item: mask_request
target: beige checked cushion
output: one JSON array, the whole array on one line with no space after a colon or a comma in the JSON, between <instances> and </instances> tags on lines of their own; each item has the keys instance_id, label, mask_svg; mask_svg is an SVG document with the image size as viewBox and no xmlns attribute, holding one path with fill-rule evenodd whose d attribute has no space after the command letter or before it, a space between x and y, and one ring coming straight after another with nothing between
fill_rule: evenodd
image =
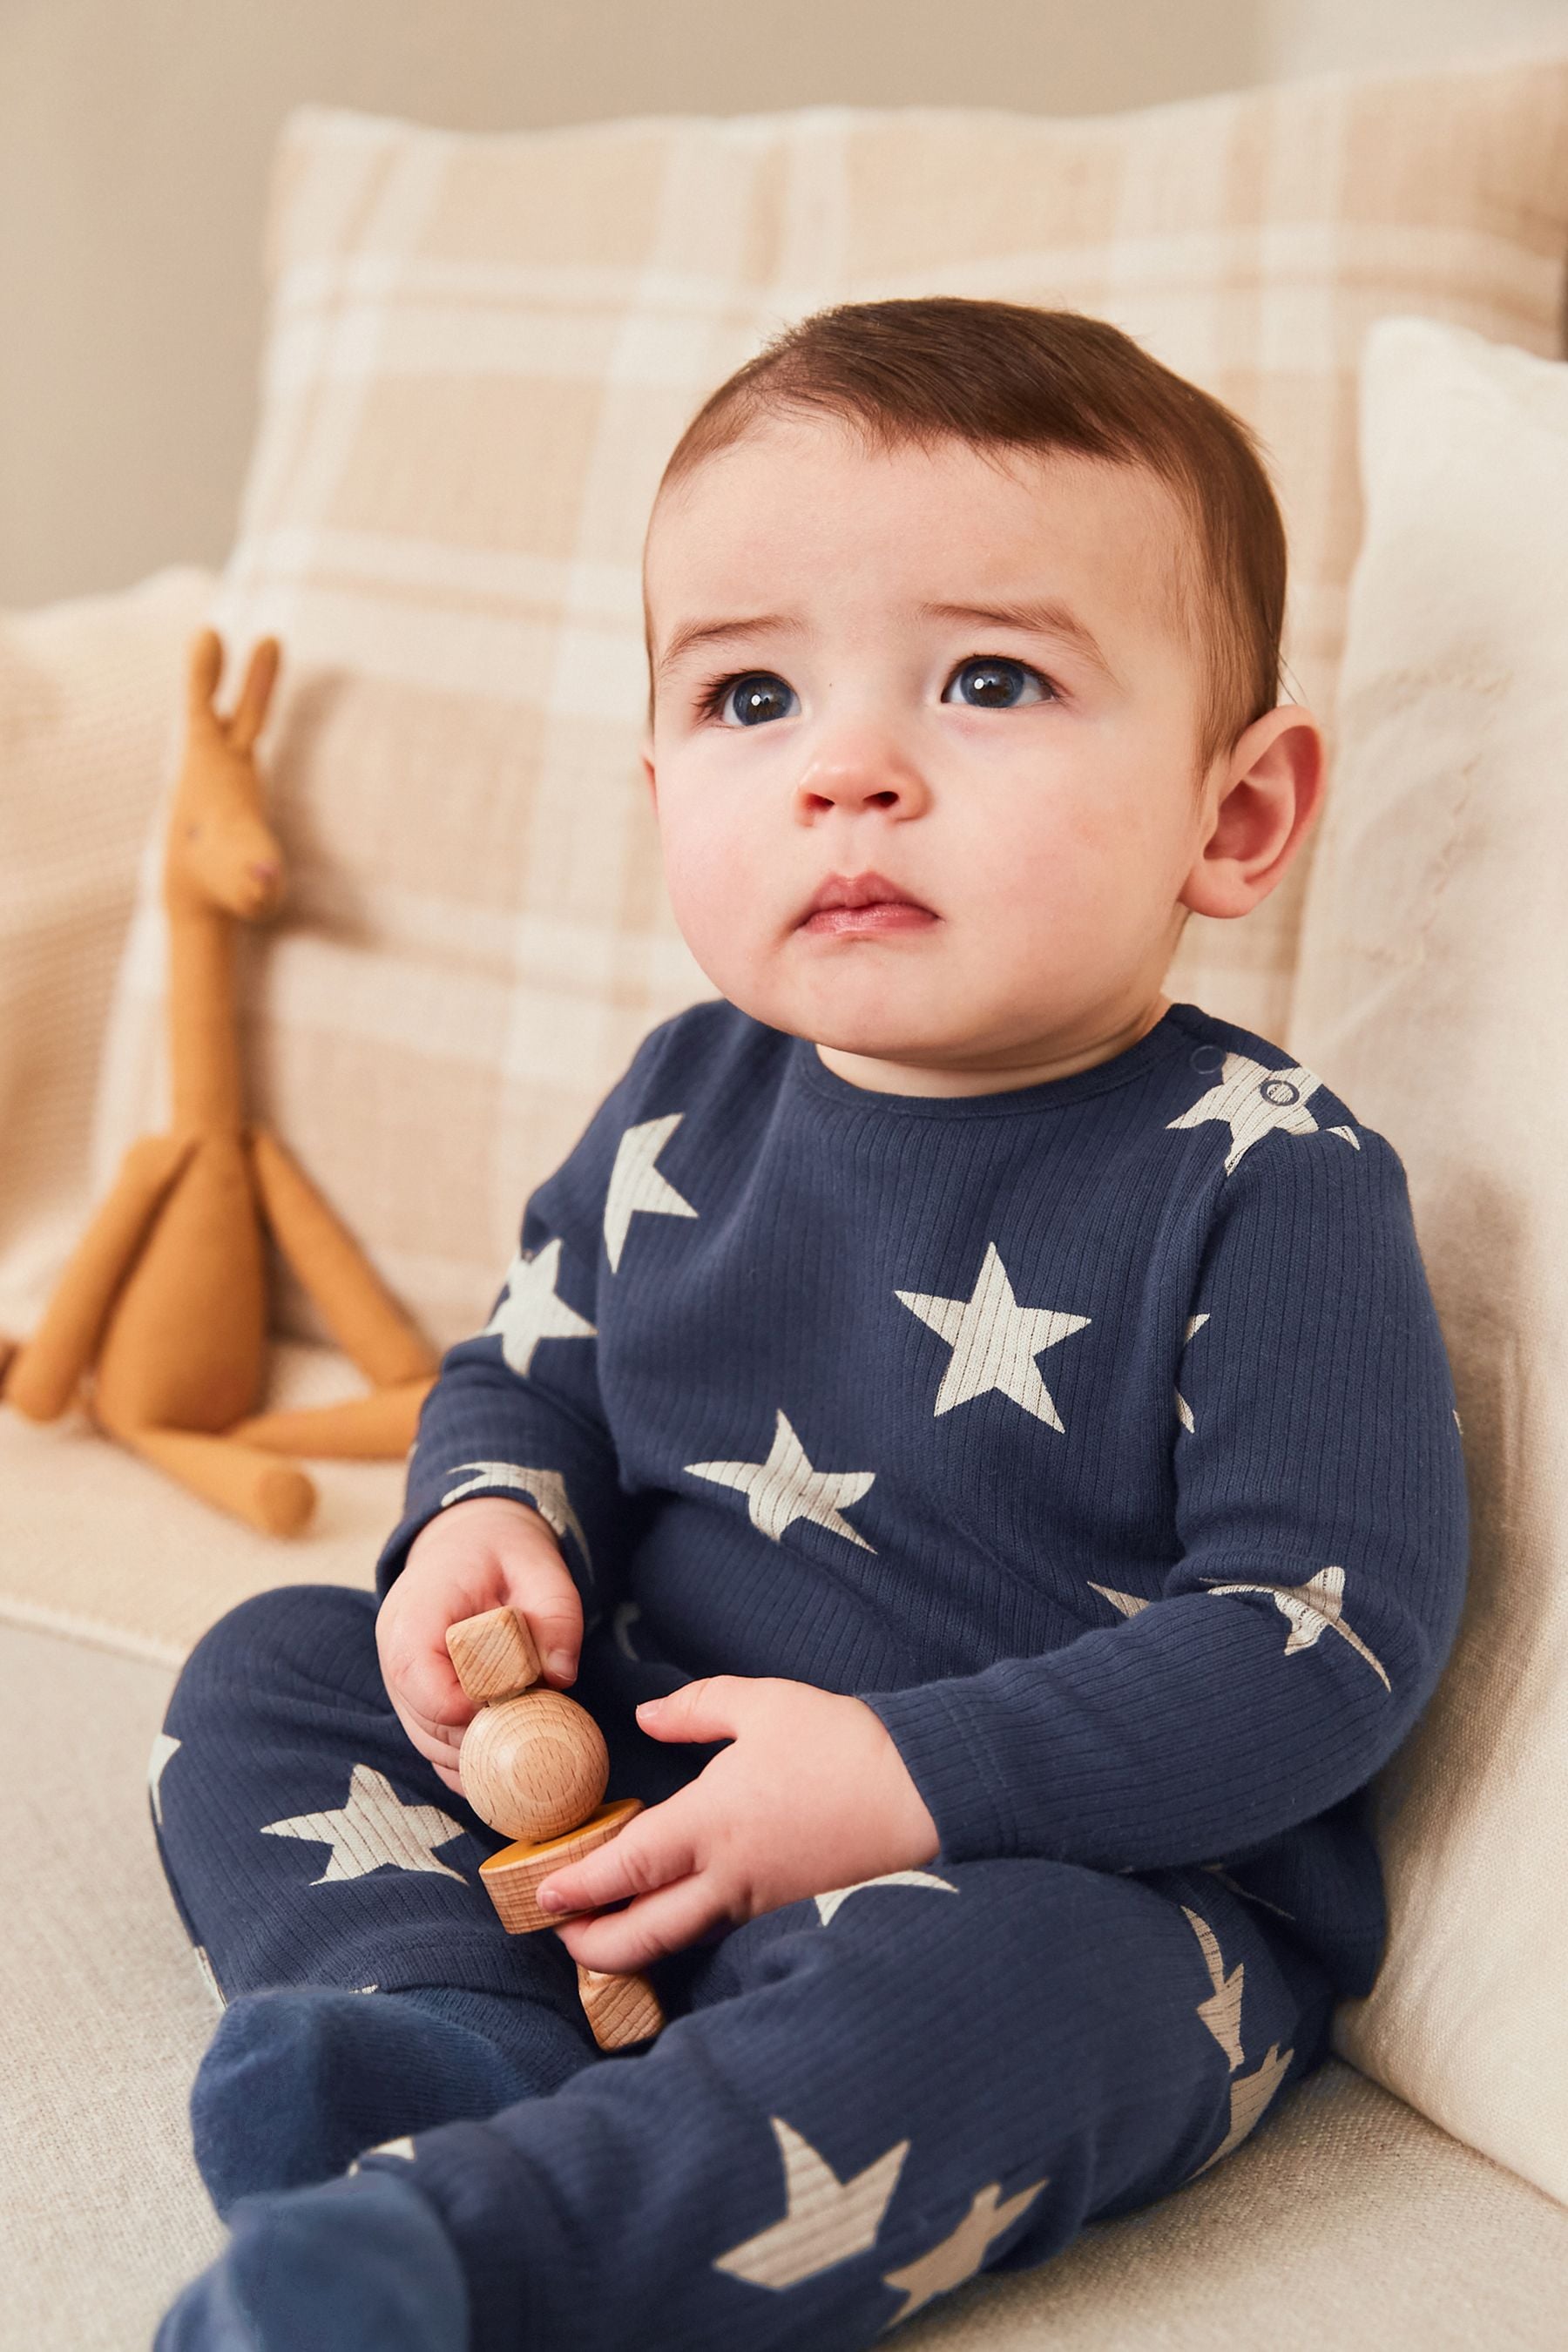
<instances>
[{"instance_id":1,"label":"beige checked cushion","mask_svg":"<svg viewBox=\"0 0 1568 2352\"><path fill-rule=\"evenodd\" d=\"M138 856L168 769L182 697L182 634L200 624L216 578L197 567L170 567L126 592L63 601L35 611L0 611L0 1330L17 1337L33 1327L90 1211L89 1150L95 1091L105 1024L135 896Z\"/></svg>"},{"instance_id":2,"label":"beige checked cushion","mask_svg":"<svg viewBox=\"0 0 1568 2352\"><path fill-rule=\"evenodd\" d=\"M560 1161L648 1026L713 990L674 927L637 749L645 690L637 562L661 464L700 399L782 322L834 299L954 291L1078 307L1110 317L1250 419L1271 452L1296 549L1289 656L1306 699L1330 702L1357 530L1352 374L1367 322L1388 310L1423 310L1544 353L1556 351L1568 232L1568 58L1495 69L1310 83L1080 121L997 111L815 110L733 119L649 118L525 135L461 135L311 108L289 118L277 160L267 244L273 309L258 440L216 616L238 656L263 629L281 634L287 665L263 742L292 886L276 925L240 940L239 1000L253 1114L276 1125L439 1345L470 1332L492 1301L530 1190ZM1172 992L1281 1038L1312 836L1282 885L1244 924L1193 917L1172 973ZM116 993L94 1150L100 1186L136 1132L167 1118L155 837ZM325 1328L290 1279L279 1292L282 1328L314 1339Z\"/></svg>"},{"instance_id":3,"label":"beige checked cushion","mask_svg":"<svg viewBox=\"0 0 1568 2352\"><path fill-rule=\"evenodd\" d=\"M1368 534L1354 576L1340 710L1341 771L1307 898L1291 1042L1402 1153L1421 1244L1453 1366L1472 1503L1469 1602L1449 1667L1419 1727L1375 1783L1375 1822L1391 1897L1391 1943L1373 1994L1338 2011L1335 2046L1352 2062L1459 2137L1568 2204L1568 1091L1562 1070L1568 973L1563 877L1568 871L1568 368L1421 320L1385 321L1368 341L1363 432Z\"/></svg>"}]
</instances>

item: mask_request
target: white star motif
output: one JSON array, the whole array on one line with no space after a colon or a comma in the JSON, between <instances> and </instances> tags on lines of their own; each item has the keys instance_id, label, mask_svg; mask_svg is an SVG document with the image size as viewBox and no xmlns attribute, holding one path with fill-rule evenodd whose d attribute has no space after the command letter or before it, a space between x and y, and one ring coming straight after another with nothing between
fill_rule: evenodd
<instances>
[{"instance_id":1,"label":"white star motif","mask_svg":"<svg viewBox=\"0 0 1568 2352\"><path fill-rule=\"evenodd\" d=\"M223 2011L227 2006L226 1999L217 1980L205 1948L198 1945L192 1947L199 1972L218 2010Z\"/></svg>"},{"instance_id":2,"label":"white star motif","mask_svg":"<svg viewBox=\"0 0 1568 2352\"><path fill-rule=\"evenodd\" d=\"M547 1523L559 1538L572 1537L592 1575L592 1564L583 1528L568 1498L563 1475L553 1470L491 1461L472 1461L451 1465L448 1475L468 1471L476 1475L442 1496L440 1508L473 1494L500 1486L512 1487L528 1494Z\"/></svg>"},{"instance_id":3,"label":"white star motif","mask_svg":"<svg viewBox=\"0 0 1568 2352\"><path fill-rule=\"evenodd\" d=\"M1131 1617L1151 1604L1146 1598L1121 1591L1089 1580L1089 1588L1100 1593L1125 1616Z\"/></svg>"},{"instance_id":4,"label":"white star motif","mask_svg":"<svg viewBox=\"0 0 1568 2352\"><path fill-rule=\"evenodd\" d=\"M1175 1393L1178 1415L1184 1427L1191 1433L1194 1429L1194 1422L1190 1409L1178 1389ZM1211 1318L1207 1310L1189 1318L1184 1335L1184 1341L1190 1341L1195 1333Z\"/></svg>"},{"instance_id":5,"label":"white star motif","mask_svg":"<svg viewBox=\"0 0 1568 2352\"><path fill-rule=\"evenodd\" d=\"M961 1891L944 1878L921 1869L902 1869L819 1894L813 1898L819 1911L820 1924L827 1926L846 1899L856 1891L875 1886L899 1885L932 1888L956 1895Z\"/></svg>"},{"instance_id":6,"label":"white star motif","mask_svg":"<svg viewBox=\"0 0 1568 2352\"><path fill-rule=\"evenodd\" d=\"M604 1239L612 1271L617 1271L632 1216L636 1212L694 1218L700 1214L654 1166L657 1157L685 1115L678 1112L628 1128L621 1136L607 1190L604 1215Z\"/></svg>"},{"instance_id":7,"label":"white star motif","mask_svg":"<svg viewBox=\"0 0 1568 2352\"><path fill-rule=\"evenodd\" d=\"M1294 1921L1296 1915L1241 1885L1227 1874L1222 1863L1211 1862L1198 1865L1214 1875L1241 1899L1260 1905L1285 1919Z\"/></svg>"},{"instance_id":8,"label":"white star motif","mask_svg":"<svg viewBox=\"0 0 1568 2352\"><path fill-rule=\"evenodd\" d=\"M375 2155L388 2155L414 2162L416 2156L415 2144L412 2136L404 2135L363 2151L362 2157L353 2160L347 2168L348 2177L358 2173L363 2158Z\"/></svg>"},{"instance_id":9,"label":"white star motif","mask_svg":"<svg viewBox=\"0 0 1568 2352\"><path fill-rule=\"evenodd\" d=\"M1281 2054L1277 2044L1270 2044L1269 2051L1251 2075L1235 2075L1229 2086L1230 2119L1227 2134L1217 2147L1184 2179L1191 2180L1219 2160L1249 2134L1270 2102L1289 2064L1294 2050L1288 2046Z\"/></svg>"},{"instance_id":10,"label":"white star motif","mask_svg":"<svg viewBox=\"0 0 1568 2352\"><path fill-rule=\"evenodd\" d=\"M883 2284L905 2294L906 2299L880 2333L899 2325L923 2305L978 2273L994 2241L1005 2232L1047 2184L1047 2175L999 2204L1000 2184L994 2182L976 2194L957 2227L917 2261L884 2275Z\"/></svg>"},{"instance_id":11,"label":"white star motif","mask_svg":"<svg viewBox=\"0 0 1568 2352\"><path fill-rule=\"evenodd\" d=\"M501 1336L503 1358L514 1372L526 1377L537 1342L545 1339L594 1337L597 1328L556 1295L555 1286L563 1244L557 1235L531 1256L516 1252L507 1271L504 1294L479 1336L496 1332Z\"/></svg>"},{"instance_id":12,"label":"white star motif","mask_svg":"<svg viewBox=\"0 0 1568 2352\"><path fill-rule=\"evenodd\" d=\"M910 2143L905 2138L853 2178L841 2180L805 2138L777 2116L769 2118L784 2162L786 2212L780 2221L715 2259L713 2266L763 2287L788 2288L872 2246Z\"/></svg>"},{"instance_id":13,"label":"white star motif","mask_svg":"<svg viewBox=\"0 0 1568 2352\"><path fill-rule=\"evenodd\" d=\"M1226 1974L1216 1937L1210 1924L1185 1904L1180 1906L1200 1942L1212 1987L1211 1994L1197 2006L1197 2013L1224 2052L1232 2073L1246 2063L1239 2028L1245 1971L1242 1962Z\"/></svg>"},{"instance_id":14,"label":"white star motif","mask_svg":"<svg viewBox=\"0 0 1568 2352\"><path fill-rule=\"evenodd\" d=\"M1291 1621L1291 1630L1284 1646L1283 1655L1314 1645L1325 1629L1338 1633L1367 1661L1392 1696L1390 1678L1374 1654L1342 1620L1342 1610L1344 1573L1341 1565L1328 1565L1315 1572L1308 1581L1295 1587L1282 1588L1262 1583L1221 1581L1204 1577L1213 1592L1260 1591L1268 1593L1280 1612Z\"/></svg>"},{"instance_id":15,"label":"white star motif","mask_svg":"<svg viewBox=\"0 0 1568 2352\"><path fill-rule=\"evenodd\" d=\"M447 1874L463 1882L463 1874L435 1859L432 1849L465 1833L462 1827L437 1806L403 1803L383 1773L360 1762L353 1765L349 1799L343 1809L310 1814L263 1825L260 1832L330 1843L333 1851L326 1871L310 1884L316 1885L363 1876L382 1866Z\"/></svg>"},{"instance_id":16,"label":"white star motif","mask_svg":"<svg viewBox=\"0 0 1568 2352\"><path fill-rule=\"evenodd\" d=\"M795 1519L802 1517L841 1535L860 1548L875 1550L840 1515L837 1506L859 1500L875 1482L873 1472L834 1474L815 1471L783 1409L776 1409L775 1433L766 1463L716 1461L684 1465L687 1471L746 1493L752 1523L776 1541Z\"/></svg>"},{"instance_id":17,"label":"white star motif","mask_svg":"<svg viewBox=\"0 0 1568 2352\"><path fill-rule=\"evenodd\" d=\"M1242 1053L1226 1052L1220 1079L1182 1115L1166 1123L1169 1129L1191 1128L1215 1118L1229 1125L1232 1139L1224 1166L1227 1176L1248 1149L1277 1127L1300 1136L1318 1131L1318 1123L1306 1108L1306 1098L1320 1088L1323 1081L1303 1065L1271 1070Z\"/></svg>"},{"instance_id":18,"label":"white star motif","mask_svg":"<svg viewBox=\"0 0 1568 2352\"><path fill-rule=\"evenodd\" d=\"M160 1780L169 1760L183 1744L161 1730L153 1741L149 1764L148 1785L156 1822L160 1828L163 1824Z\"/></svg>"},{"instance_id":19,"label":"white star motif","mask_svg":"<svg viewBox=\"0 0 1568 2352\"><path fill-rule=\"evenodd\" d=\"M1018 1305L994 1243L988 1241L985 1256L970 1297L964 1301L898 1290L897 1297L948 1342L952 1351L937 1395L933 1418L973 1397L995 1389L1058 1431L1065 1429L1034 1360L1035 1355L1089 1324L1086 1316Z\"/></svg>"}]
</instances>

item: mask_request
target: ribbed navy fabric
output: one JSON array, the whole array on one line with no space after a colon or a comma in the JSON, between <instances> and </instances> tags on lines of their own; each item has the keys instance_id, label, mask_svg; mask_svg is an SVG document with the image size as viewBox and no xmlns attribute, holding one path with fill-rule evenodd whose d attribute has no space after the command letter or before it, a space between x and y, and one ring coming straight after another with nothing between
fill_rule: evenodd
<instances>
[{"instance_id":1,"label":"ribbed navy fabric","mask_svg":"<svg viewBox=\"0 0 1568 2352\"><path fill-rule=\"evenodd\" d=\"M651 1031L562 1166L534 1191L487 1327L446 1351L410 1455L405 1509L375 1567L384 1597L421 1527L459 1497L500 1492L537 1508L554 1529L584 1599L588 1643L688 1675L784 1675L862 1697L883 1719L937 1825L945 1862L1036 1855L1121 1873L1201 1863L1260 1905L1324 1965L1342 1996L1371 1990L1387 1932L1382 1876L1365 1811L1366 1783L1405 1739L1432 1693L1458 1627L1468 1562L1468 1495L1452 1379L1396 1150L1280 1046L1182 1002L1128 1049L1090 1069L1008 1092L933 1097L869 1092L831 1072L810 1042L763 1024L721 998L694 1005Z\"/></svg>"}]
</instances>

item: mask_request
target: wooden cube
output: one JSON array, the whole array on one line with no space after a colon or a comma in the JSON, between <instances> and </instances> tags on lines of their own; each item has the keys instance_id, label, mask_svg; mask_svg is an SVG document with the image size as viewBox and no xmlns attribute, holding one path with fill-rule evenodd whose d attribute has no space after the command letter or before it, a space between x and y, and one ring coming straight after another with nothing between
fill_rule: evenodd
<instances>
[{"instance_id":1,"label":"wooden cube","mask_svg":"<svg viewBox=\"0 0 1568 2352\"><path fill-rule=\"evenodd\" d=\"M657 2036L667 2021L656 1991L647 1978L637 1972L621 1973L596 1971L579 1962L577 1973L581 2003L599 2048L616 2049Z\"/></svg>"},{"instance_id":2,"label":"wooden cube","mask_svg":"<svg viewBox=\"0 0 1568 2352\"><path fill-rule=\"evenodd\" d=\"M513 1606L506 1605L457 1622L447 1629L446 1641L454 1669L466 1696L479 1706L522 1695L542 1679L542 1666L525 1620Z\"/></svg>"}]
</instances>

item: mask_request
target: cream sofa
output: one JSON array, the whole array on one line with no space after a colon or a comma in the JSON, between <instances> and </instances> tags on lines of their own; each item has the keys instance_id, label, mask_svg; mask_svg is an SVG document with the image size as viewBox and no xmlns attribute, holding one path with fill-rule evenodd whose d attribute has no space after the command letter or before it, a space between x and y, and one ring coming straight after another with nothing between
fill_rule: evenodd
<instances>
[{"instance_id":1,"label":"cream sofa","mask_svg":"<svg viewBox=\"0 0 1568 2352\"><path fill-rule=\"evenodd\" d=\"M1496 908L1468 965L1452 939L1466 871L1509 879L1510 827L1425 835L1434 795L1397 782L1374 719L1413 676L1386 616L1412 605L1398 516L1372 548L1357 488L1356 373L1370 320L1405 310L1545 362L1556 352L1568 200L1568 59L1530 70L1321 86L1093 123L827 110L734 124L661 121L483 142L308 110L279 149L268 238L275 308L261 428L233 560L221 576L184 566L116 595L0 617L0 1331L29 1328L123 1145L166 1113L156 860L188 635L210 617L235 646L277 626L286 671L261 750L291 876L284 920L244 946L240 1021L257 1113L276 1122L439 1345L471 1328L513 1244L520 1208L654 1019L710 991L659 901L656 844L630 768L639 684L635 551L657 464L688 411L779 312L875 291L993 291L1106 310L1260 422L1297 541L1291 673L1340 736L1340 765L1310 855L1245 926L1192 923L1167 986L1291 1045L1401 1148L1456 1374L1476 1504L1475 1606L1430 1718L1379 1779L1394 1927L1380 1987L1336 2015L1333 2054L1224 2161L1156 2207L1090 2229L1044 2269L963 2285L900 2332L908 2344L1156 2347L1555 2348L1568 2329L1568 2118L1557 1972L1565 1914L1561 1787L1567 1707L1543 1703L1557 1641L1563 1394L1531 1330L1559 1181L1548 1138L1524 1167L1508 1122L1529 1089L1507 1044L1552 950ZM16 1763L3 1782L5 2162L0 2347L127 2352L223 2241L189 2157L185 2098L223 1998L166 1894L150 1828L149 1762L179 1661L214 1617L269 1584L322 1579L363 1586L402 1498L403 1464L312 1463L317 1514L291 1542L252 1532L97 1436L80 1406L45 1428L0 1409L0 1687ZM1446 973L1489 991L1468 1057L1501 1072L1479 1139L1432 1140ZM362 1385L279 1263L270 1402L322 1402ZM1481 754L1450 738L1427 746L1460 823ZM973 192L1010 194L1005 228Z\"/></svg>"}]
</instances>

